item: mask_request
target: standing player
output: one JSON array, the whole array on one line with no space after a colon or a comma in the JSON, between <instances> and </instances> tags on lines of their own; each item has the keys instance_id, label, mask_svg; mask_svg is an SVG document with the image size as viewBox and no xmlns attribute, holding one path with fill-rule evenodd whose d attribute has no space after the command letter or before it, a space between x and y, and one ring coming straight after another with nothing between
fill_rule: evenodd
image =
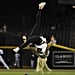
<instances>
[{"instance_id":1,"label":"standing player","mask_svg":"<svg viewBox=\"0 0 75 75\"><path fill-rule=\"evenodd\" d=\"M15 64L13 64L17 67L20 67L20 53L15 53Z\"/></svg>"}]
</instances>

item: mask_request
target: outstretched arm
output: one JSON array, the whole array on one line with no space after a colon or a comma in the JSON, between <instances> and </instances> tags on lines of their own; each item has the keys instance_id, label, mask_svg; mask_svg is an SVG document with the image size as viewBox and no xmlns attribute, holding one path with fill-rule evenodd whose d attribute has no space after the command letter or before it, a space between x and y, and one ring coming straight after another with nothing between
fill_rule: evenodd
<instances>
[{"instance_id":1,"label":"outstretched arm","mask_svg":"<svg viewBox=\"0 0 75 75\"><path fill-rule=\"evenodd\" d=\"M38 4L38 9L39 9L36 15L35 25L33 27L31 31L31 32L28 37L31 37L33 35L34 31L36 31L37 26L40 26L41 16L41 11L44 7L46 4L46 2L42 2ZM37 29L37 31L38 31L38 30Z\"/></svg>"},{"instance_id":2,"label":"outstretched arm","mask_svg":"<svg viewBox=\"0 0 75 75\"><path fill-rule=\"evenodd\" d=\"M32 34L36 26L36 25L40 25L41 13L40 9L41 10L42 10L46 4L46 2L43 2L39 3L39 10L36 16L36 22L29 36L29 39ZM25 43L21 44L20 46L15 48L15 49L12 50L15 52L17 52L21 49L19 48L24 48L25 47L31 42L32 43L34 40L36 43L37 39L36 42L34 39L33 41L30 39Z\"/></svg>"}]
</instances>

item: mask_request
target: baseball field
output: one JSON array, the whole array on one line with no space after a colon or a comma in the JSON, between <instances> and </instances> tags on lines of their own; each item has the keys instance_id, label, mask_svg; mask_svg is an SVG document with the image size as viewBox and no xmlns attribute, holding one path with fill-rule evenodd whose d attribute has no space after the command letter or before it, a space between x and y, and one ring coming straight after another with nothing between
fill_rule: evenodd
<instances>
[{"instance_id":1,"label":"baseball field","mask_svg":"<svg viewBox=\"0 0 75 75\"><path fill-rule=\"evenodd\" d=\"M57 70L53 70L50 72L44 72L43 74L40 72L35 72L35 70L33 69L9 69L11 70L4 69L0 69L0 75L23 75L27 74L28 75L75 75L75 70L73 69L72 71L71 69L67 70L59 70L55 69Z\"/></svg>"}]
</instances>

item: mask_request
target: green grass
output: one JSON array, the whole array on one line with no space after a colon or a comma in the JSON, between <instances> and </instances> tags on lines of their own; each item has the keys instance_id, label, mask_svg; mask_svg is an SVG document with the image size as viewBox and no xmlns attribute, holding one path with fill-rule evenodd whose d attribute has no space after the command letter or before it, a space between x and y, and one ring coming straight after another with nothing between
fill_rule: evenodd
<instances>
[{"instance_id":1,"label":"green grass","mask_svg":"<svg viewBox=\"0 0 75 75\"><path fill-rule=\"evenodd\" d=\"M43 74L40 72L35 72L35 70L29 69L12 69L8 70L4 69L0 69L0 75L23 75L27 73L27 74L32 75L41 75ZM75 70L52 70L52 72L48 73L49 72L44 72L44 74L43 75L75 75Z\"/></svg>"}]
</instances>

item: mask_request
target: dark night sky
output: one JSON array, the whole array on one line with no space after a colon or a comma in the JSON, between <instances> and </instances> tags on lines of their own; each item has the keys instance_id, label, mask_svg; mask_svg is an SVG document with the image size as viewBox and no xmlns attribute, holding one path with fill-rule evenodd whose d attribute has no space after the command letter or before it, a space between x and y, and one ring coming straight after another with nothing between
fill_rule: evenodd
<instances>
[{"instance_id":1,"label":"dark night sky","mask_svg":"<svg viewBox=\"0 0 75 75\"><path fill-rule=\"evenodd\" d=\"M16 1L12 0L8 0L10 1L5 0L4 1L0 1L0 9L13 9L11 8L16 9L30 9L37 5L39 2L44 1L46 0L14 0Z\"/></svg>"},{"instance_id":2,"label":"dark night sky","mask_svg":"<svg viewBox=\"0 0 75 75\"><path fill-rule=\"evenodd\" d=\"M0 2L0 13L2 14L6 13L4 14L9 14L11 12L15 12L25 10L31 10L33 8L34 2L31 2L31 0L26 0L28 1L25 0L25 2L23 1L17 1L19 0L11 1L13 0L8 1L4 0L6 1L1 2L3 1Z\"/></svg>"},{"instance_id":3,"label":"dark night sky","mask_svg":"<svg viewBox=\"0 0 75 75\"><path fill-rule=\"evenodd\" d=\"M34 9L37 9L37 5L39 2L41 2L41 1L45 1L45 0L10 0L8 1L8 0L3 0L3 1L0 1L0 15L9 15L10 13L17 13L18 12L18 13L22 11L33 11ZM47 0L46 1L47 1Z\"/></svg>"},{"instance_id":4,"label":"dark night sky","mask_svg":"<svg viewBox=\"0 0 75 75\"><path fill-rule=\"evenodd\" d=\"M33 11L37 9L38 3L43 2L41 1L46 1L47 3L47 5L46 5L48 9L52 9L50 8L55 9L57 8L56 4L57 5L59 0L1 0L0 3L0 16L6 16L12 13L16 13L25 12L29 11L29 12ZM69 0L65 0L67 1ZM62 1L63 0L61 0L61 1Z\"/></svg>"}]
</instances>

